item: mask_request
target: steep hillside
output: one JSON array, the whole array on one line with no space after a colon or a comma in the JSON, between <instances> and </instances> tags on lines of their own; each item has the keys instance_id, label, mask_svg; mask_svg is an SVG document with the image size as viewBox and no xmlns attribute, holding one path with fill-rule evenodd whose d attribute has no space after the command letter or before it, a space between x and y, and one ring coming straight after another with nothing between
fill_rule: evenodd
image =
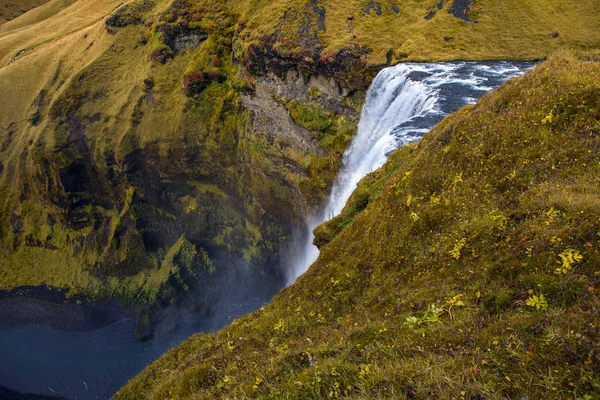
<instances>
[{"instance_id":1,"label":"steep hillside","mask_svg":"<svg viewBox=\"0 0 600 400\"><path fill-rule=\"evenodd\" d=\"M201 287L208 305L216 282L260 282L274 290L282 285L281 256L294 231L303 226L309 210L320 206L338 170L343 152L354 133L365 87L381 65L402 60L540 58L559 48L570 47L578 55L597 57L600 40L600 14L595 0L571 1L445 1L279 1L104 0L51 0L0 27L0 289L45 284L96 297L115 296L130 302L173 302L191 287Z\"/></svg>"},{"instance_id":2,"label":"steep hillside","mask_svg":"<svg viewBox=\"0 0 600 400\"><path fill-rule=\"evenodd\" d=\"M0 6L0 26L5 23L12 20L21 15L34 8L44 4L50 0L5 0Z\"/></svg>"},{"instance_id":3,"label":"steep hillside","mask_svg":"<svg viewBox=\"0 0 600 400\"><path fill-rule=\"evenodd\" d=\"M522 78L509 81L498 90L443 121L417 145L405 146L392 155L388 163L363 181L342 216L319 228L316 236L323 250L319 259L302 278L276 296L271 304L216 334L199 334L166 354L121 390L116 399L163 398L446 398L465 399L564 398L591 399L600 392L600 338L598 285L600 277L600 64L562 55L550 59Z\"/></svg>"},{"instance_id":4,"label":"steep hillside","mask_svg":"<svg viewBox=\"0 0 600 400\"><path fill-rule=\"evenodd\" d=\"M316 54L329 63L352 55L365 60L368 65L380 65L387 62L412 61L432 61L454 59L531 59L542 58L565 46L581 54L600 55L597 44L600 36L597 31L600 11L595 1L548 0L519 0L403 0L318 0L304 1L284 0L274 1L260 0L253 2L239 1L231 2L233 7L241 13L245 28L241 35L246 46L251 46L250 55L271 41L276 44L268 47L285 58L298 53L298 47L308 49L305 55L311 58L317 43L319 50Z\"/></svg>"}]
</instances>

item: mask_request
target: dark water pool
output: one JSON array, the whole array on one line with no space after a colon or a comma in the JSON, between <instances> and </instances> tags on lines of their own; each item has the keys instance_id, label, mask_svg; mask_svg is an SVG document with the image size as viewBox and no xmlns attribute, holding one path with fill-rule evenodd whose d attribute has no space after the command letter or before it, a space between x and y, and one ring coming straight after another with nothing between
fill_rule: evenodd
<instances>
[{"instance_id":1,"label":"dark water pool","mask_svg":"<svg viewBox=\"0 0 600 400\"><path fill-rule=\"evenodd\" d=\"M231 323L234 319L260 308L266 299L254 298L243 302L228 305L220 314L210 317L165 311L165 324L169 329L158 327L154 338L147 342L138 342L132 338L136 323L134 316L126 316L100 328L81 332L63 332L44 324L32 324L0 329L0 386L22 393L31 393L68 399L108 399L132 377L171 348L196 333L214 331ZM0 399L4 393L0 389Z\"/></svg>"}]
</instances>

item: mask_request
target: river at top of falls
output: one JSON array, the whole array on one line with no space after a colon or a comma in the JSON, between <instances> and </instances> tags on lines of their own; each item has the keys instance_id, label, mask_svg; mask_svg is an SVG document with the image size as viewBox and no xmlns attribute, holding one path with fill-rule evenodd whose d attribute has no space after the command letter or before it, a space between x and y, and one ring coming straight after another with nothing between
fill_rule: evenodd
<instances>
[{"instance_id":1,"label":"river at top of falls","mask_svg":"<svg viewBox=\"0 0 600 400\"><path fill-rule=\"evenodd\" d=\"M359 181L371 172L383 166L391 152L408 143L420 140L423 136L445 117L468 104L473 104L486 93L499 86L506 80L523 74L533 67L533 63L515 62L493 62L489 63L457 62L427 64L407 63L384 69L377 75L367 93L356 136L343 157L341 170L332 190L329 200L323 211L311 217L307 223L307 231L298 234L298 242L292 250L291 262L287 269L288 275L288 283L293 283L318 258L319 250L312 243L314 238L313 231L318 225L338 215L356 188Z\"/></svg>"},{"instance_id":2,"label":"river at top of falls","mask_svg":"<svg viewBox=\"0 0 600 400\"><path fill-rule=\"evenodd\" d=\"M166 351L195 333L211 331L222 328L236 318L259 308L268 300L262 298L247 298L243 301L224 300L218 314L208 318L194 314L163 317L177 319L176 329L156 335L154 340L143 343L133 340L134 321L131 317L122 319L102 328L81 332L60 332L47 325L23 325L0 329L0 385L14 390L69 399L108 399L119 387ZM532 63L497 62L485 63L404 64L385 69L377 76L367 94L357 134L345 155L339 177L333 187L331 197L323 213L313 216L307 227L307 231L300 234L290 257L294 261L289 267L288 283L293 283L318 257L318 249L312 245L312 232L317 225L339 213L360 180L367 174L383 165L389 153L404 144L418 140L443 118L466 104L470 104L509 78L520 75L532 67Z\"/></svg>"}]
</instances>

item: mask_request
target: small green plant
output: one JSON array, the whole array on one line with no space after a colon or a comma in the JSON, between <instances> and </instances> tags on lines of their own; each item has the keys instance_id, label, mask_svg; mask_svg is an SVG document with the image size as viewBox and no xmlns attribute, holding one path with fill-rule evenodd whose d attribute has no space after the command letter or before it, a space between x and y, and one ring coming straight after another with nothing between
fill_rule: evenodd
<instances>
[{"instance_id":1,"label":"small green plant","mask_svg":"<svg viewBox=\"0 0 600 400\"><path fill-rule=\"evenodd\" d=\"M467 241L467 238L463 238L457 242L452 250L448 253L452 258L456 260L460 259L461 255L461 252L466 245Z\"/></svg>"},{"instance_id":2,"label":"small green plant","mask_svg":"<svg viewBox=\"0 0 600 400\"><path fill-rule=\"evenodd\" d=\"M280 319L277 324L274 325L274 330L282 332L286 331L285 330L285 321L282 319Z\"/></svg>"},{"instance_id":3,"label":"small green plant","mask_svg":"<svg viewBox=\"0 0 600 400\"><path fill-rule=\"evenodd\" d=\"M555 222L561 217L565 217L566 215L567 214L562 213L554 208L555 207L551 207L545 214L547 216L547 220L545 222L546 225L549 225Z\"/></svg>"},{"instance_id":4,"label":"small green plant","mask_svg":"<svg viewBox=\"0 0 600 400\"><path fill-rule=\"evenodd\" d=\"M566 275L572 270L574 266L580 263L583 259L583 257L578 250L568 249L560 254L559 253L560 261L557 261L561 266L555 269L555 274L560 275Z\"/></svg>"},{"instance_id":5,"label":"small green plant","mask_svg":"<svg viewBox=\"0 0 600 400\"><path fill-rule=\"evenodd\" d=\"M370 364L363 364L360 366L360 370L358 374L358 377L362 380L366 379L372 372L371 367L372 369L372 365Z\"/></svg>"},{"instance_id":6,"label":"small green plant","mask_svg":"<svg viewBox=\"0 0 600 400\"><path fill-rule=\"evenodd\" d=\"M577 397L577 400L593 400L593 397L591 395L587 394L586 394L581 397Z\"/></svg>"},{"instance_id":7,"label":"small green plant","mask_svg":"<svg viewBox=\"0 0 600 400\"><path fill-rule=\"evenodd\" d=\"M252 387L254 390L258 390L259 389L261 384L263 383L263 379L260 377L256 377L255 383L254 383Z\"/></svg>"},{"instance_id":8,"label":"small green plant","mask_svg":"<svg viewBox=\"0 0 600 400\"><path fill-rule=\"evenodd\" d=\"M439 316L443 311L443 309L439 307L432 303L427 309L422 317L418 318L418 317L413 316L406 318L405 322L404 324L412 328L426 324L432 323L439 322Z\"/></svg>"},{"instance_id":9,"label":"small green plant","mask_svg":"<svg viewBox=\"0 0 600 400\"><path fill-rule=\"evenodd\" d=\"M526 305L534 308L539 311L546 311L548 308L548 304L547 300L543 294L539 294L541 295L533 295L526 300Z\"/></svg>"},{"instance_id":10,"label":"small green plant","mask_svg":"<svg viewBox=\"0 0 600 400\"><path fill-rule=\"evenodd\" d=\"M552 123L554 118L554 113L553 115L554 110L552 110L546 117L542 119L542 124L548 124Z\"/></svg>"}]
</instances>

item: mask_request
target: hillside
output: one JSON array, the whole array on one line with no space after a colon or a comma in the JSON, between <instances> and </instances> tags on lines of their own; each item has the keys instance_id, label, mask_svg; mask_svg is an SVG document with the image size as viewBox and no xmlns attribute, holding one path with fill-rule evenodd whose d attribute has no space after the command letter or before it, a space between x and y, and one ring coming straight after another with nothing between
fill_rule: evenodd
<instances>
[{"instance_id":1,"label":"hillside","mask_svg":"<svg viewBox=\"0 0 600 400\"><path fill-rule=\"evenodd\" d=\"M400 148L383 168L364 179L342 215L316 230L322 252L318 261L295 284L279 293L269 305L215 334L199 334L163 356L122 389L115 399L300 398L347 398L566 399L593 399L600 391L599 306L600 224L600 64L580 61L570 55L557 55L521 78L511 80L473 106L467 107L443 121L418 144Z\"/></svg>"},{"instance_id":2,"label":"hillside","mask_svg":"<svg viewBox=\"0 0 600 400\"><path fill-rule=\"evenodd\" d=\"M570 48L578 56L599 57L600 13L595 0L517 1L405 1L231 1L219 2L175 0L52 0L0 26L0 214L0 290L26 285L51 285L96 298L112 296L130 303L172 303L191 288L200 286L202 308L219 296L218 282L244 281L251 288L258 282L268 292L280 288L285 278L281 268L285 247L310 210L321 205L337 173L344 150L353 136L365 90L375 72L385 64L406 60L541 58L560 48Z\"/></svg>"},{"instance_id":3,"label":"hillside","mask_svg":"<svg viewBox=\"0 0 600 400\"><path fill-rule=\"evenodd\" d=\"M14 19L32 9L39 6L44 4L50 0L5 0L0 6L0 26L5 23Z\"/></svg>"}]
</instances>

